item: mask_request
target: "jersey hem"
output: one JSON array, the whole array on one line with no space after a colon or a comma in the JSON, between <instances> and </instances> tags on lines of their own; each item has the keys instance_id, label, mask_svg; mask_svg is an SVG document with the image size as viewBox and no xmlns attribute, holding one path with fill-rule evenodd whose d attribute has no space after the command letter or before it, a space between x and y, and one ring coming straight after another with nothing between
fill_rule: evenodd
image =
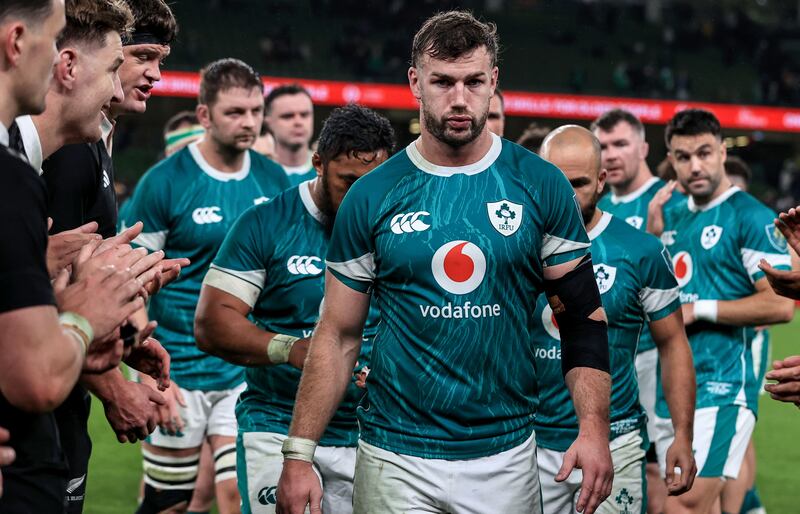
<instances>
[{"instance_id":1,"label":"jersey hem","mask_svg":"<svg viewBox=\"0 0 800 514\"><path fill-rule=\"evenodd\" d=\"M481 444L485 449L481 451L462 451L448 450L432 451L418 450L400 447L372 437L365 435L363 430L360 436L360 440L366 443L394 453L425 459L448 460L448 461L463 460L470 460L493 456L512 449L519 446L529 439L534 430L531 426L530 430L520 431L522 435L503 445L488 448ZM445 445L454 443L454 441L445 441L437 444L440 448ZM475 444L480 444L476 440Z\"/></svg>"}]
</instances>

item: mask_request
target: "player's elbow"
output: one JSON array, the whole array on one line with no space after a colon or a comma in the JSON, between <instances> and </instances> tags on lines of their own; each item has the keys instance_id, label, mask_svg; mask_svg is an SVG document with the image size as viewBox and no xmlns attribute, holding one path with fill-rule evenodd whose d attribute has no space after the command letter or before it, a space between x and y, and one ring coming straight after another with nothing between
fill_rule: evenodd
<instances>
[{"instance_id":1,"label":"player's elbow","mask_svg":"<svg viewBox=\"0 0 800 514\"><path fill-rule=\"evenodd\" d=\"M795 310L795 304L794 300L782 298L776 309L776 316L777 318L776 323L788 323L792 321L794 316Z\"/></svg>"},{"instance_id":2,"label":"player's elbow","mask_svg":"<svg viewBox=\"0 0 800 514\"><path fill-rule=\"evenodd\" d=\"M3 387L2 392L3 396L12 406L24 411L34 413L43 413L50 412L56 409L66 398L69 388L64 386L59 380L53 380L51 376L46 380L32 380L25 382L18 382L8 387Z\"/></svg>"},{"instance_id":3,"label":"player's elbow","mask_svg":"<svg viewBox=\"0 0 800 514\"><path fill-rule=\"evenodd\" d=\"M213 333L213 323L208 316L198 313L194 321L194 331L196 344L199 350L216 356L217 347Z\"/></svg>"}]
</instances>

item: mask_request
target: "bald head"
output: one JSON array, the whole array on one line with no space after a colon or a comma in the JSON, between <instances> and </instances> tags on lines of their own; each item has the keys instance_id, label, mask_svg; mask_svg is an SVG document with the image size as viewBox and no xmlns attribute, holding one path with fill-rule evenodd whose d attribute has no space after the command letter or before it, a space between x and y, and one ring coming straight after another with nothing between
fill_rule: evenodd
<instances>
[{"instance_id":1,"label":"bald head","mask_svg":"<svg viewBox=\"0 0 800 514\"><path fill-rule=\"evenodd\" d=\"M558 128L549 133L542 143L540 155L561 169L574 189L587 229L596 217L596 206L605 184L606 172L601 167L601 150L599 141L588 129L575 125L567 125Z\"/></svg>"}]
</instances>

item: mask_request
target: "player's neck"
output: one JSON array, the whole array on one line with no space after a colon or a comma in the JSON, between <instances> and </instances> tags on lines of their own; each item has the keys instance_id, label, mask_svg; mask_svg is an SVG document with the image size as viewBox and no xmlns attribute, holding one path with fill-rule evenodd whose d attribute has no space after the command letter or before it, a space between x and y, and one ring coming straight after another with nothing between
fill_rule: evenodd
<instances>
[{"instance_id":1,"label":"player's neck","mask_svg":"<svg viewBox=\"0 0 800 514\"><path fill-rule=\"evenodd\" d=\"M13 99L12 95L8 94L6 95L0 95L0 120L6 128L10 127L14 120L19 114L19 104ZM4 88L0 89L7 92L9 88ZM0 82L1 86L5 82Z\"/></svg>"},{"instance_id":2,"label":"player's neck","mask_svg":"<svg viewBox=\"0 0 800 514\"><path fill-rule=\"evenodd\" d=\"M212 137L205 137L199 142L197 147L203 157L210 166L219 171L225 173L235 173L241 171L244 164L244 158L246 151L232 150L228 147L217 144Z\"/></svg>"},{"instance_id":3,"label":"player's neck","mask_svg":"<svg viewBox=\"0 0 800 514\"><path fill-rule=\"evenodd\" d=\"M55 106L51 106L49 101L47 107L43 113L32 117L33 124L38 134L42 152L42 160L46 159L67 143L79 142L79 140L71 141L64 127L59 121L59 117L60 110Z\"/></svg>"},{"instance_id":4,"label":"player's neck","mask_svg":"<svg viewBox=\"0 0 800 514\"><path fill-rule=\"evenodd\" d=\"M637 191L646 184L649 180L653 178L653 175L646 163L642 163L640 166L636 176L628 183L622 186L618 187L612 185L611 188L614 195L618 197L627 195L636 191Z\"/></svg>"},{"instance_id":5,"label":"player's neck","mask_svg":"<svg viewBox=\"0 0 800 514\"><path fill-rule=\"evenodd\" d=\"M275 151L277 162L282 165L292 167L301 166L305 164L309 161L309 155L310 151L307 145L295 148L278 143L276 143Z\"/></svg>"},{"instance_id":6,"label":"player's neck","mask_svg":"<svg viewBox=\"0 0 800 514\"><path fill-rule=\"evenodd\" d=\"M586 224L585 228L587 233L591 231L600 221L602 217L603 213L599 208L595 208L594 212L590 220Z\"/></svg>"},{"instance_id":7,"label":"player's neck","mask_svg":"<svg viewBox=\"0 0 800 514\"><path fill-rule=\"evenodd\" d=\"M472 142L459 147L454 147L439 140L428 131L423 129L420 139L416 143L417 149L424 159L435 165L449 167L457 167L469 165L477 162L489 152L493 142L491 134L485 127L480 135Z\"/></svg>"}]
</instances>

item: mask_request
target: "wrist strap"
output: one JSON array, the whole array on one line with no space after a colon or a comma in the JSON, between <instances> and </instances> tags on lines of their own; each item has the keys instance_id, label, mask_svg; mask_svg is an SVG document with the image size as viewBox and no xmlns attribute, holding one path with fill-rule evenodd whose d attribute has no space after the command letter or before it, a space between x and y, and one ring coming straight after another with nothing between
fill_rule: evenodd
<instances>
[{"instance_id":1,"label":"wrist strap","mask_svg":"<svg viewBox=\"0 0 800 514\"><path fill-rule=\"evenodd\" d=\"M85 353L88 352L88 348L91 342L94 338L94 334L91 325L87 319L76 313L67 311L59 314L59 320L60 324L71 333L73 337L77 336L81 341L84 346Z\"/></svg>"},{"instance_id":2,"label":"wrist strap","mask_svg":"<svg viewBox=\"0 0 800 514\"><path fill-rule=\"evenodd\" d=\"M274 364L282 364L288 362L291 349L294 343L301 338L282 334L276 334L268 343L267 351L269 360Z\"/></svg>"},{"instance_id":3,"label":"wrist strap","mask_svg":"<svg viewBox=\"0 0 800 514\"><path fill-rule=\"evenodd\" d=\"M313 460L315 451L317 444L315 441L308 439L296 437L288 437L283 443L281 450L285 460L299 460L311 463Z\"/></svg>"},{"instance_id":4,"label":"wrist strap","mask_svg":"<svg viewBox=\"0 0 800 514\"><path fill-rule=\"evenodd\" d=\"M714 323L717 321L718 309L718 300L699 300L694 303L694 314L696 319L702 321L706 321Z\"/></svg>"}]
</instances>

